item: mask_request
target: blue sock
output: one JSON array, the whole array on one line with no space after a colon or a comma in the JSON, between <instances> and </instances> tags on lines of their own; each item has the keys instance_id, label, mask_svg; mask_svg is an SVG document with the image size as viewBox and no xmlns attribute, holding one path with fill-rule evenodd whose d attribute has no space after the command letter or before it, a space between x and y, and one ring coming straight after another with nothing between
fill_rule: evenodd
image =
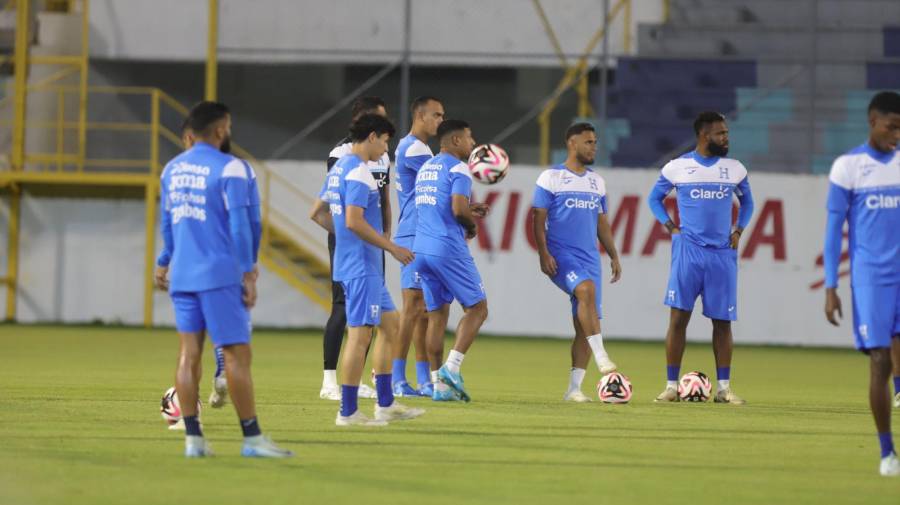
<instances>
[{"instance_id":1,"label":"blue sock","mask_svg":"<svg viewBox=\"0 0 900 505\"><path fill-rule=\"evenodd\" d=\"M392 383L402 382L406 382L406 376L405 374L407 361L404 359L393 359L391 379Z\"/></svg>"},{"instance_id":2,"label":"blue sock","mask_svg":"<svg viewBox=\"0 0 900 505\"><path fill-rule=\"evenodd\" d=\"M730 380L730 367L717 367L716 371L717 373L717 380Z\"/></svg>"},{"instance_id":3,"label":"blue sock","mask_svg":"<svg viewBox=\"0 0 900 505\"><path fill-rule=\"evenodd\" d=\"M224 371L225 362L224 353L221 347L215 347L216 366L216 370L214 376L216 378L220 377Z\"/></svg>"},{"instance_id":4,"label":"blue sock","mask_svg":"<svg viewBox=\"0 0 900 505\"><path fill-rule=\"evenodd\" d=\"M667 365L666 370L667 368L667 381L678 381L679 379L680 365Z\"/></svg>"},{"instance_id":5,"label":"blue sock","mask_svg":"<svg viewBox=\"0 0 900 505\"><path fill-rule=\"evenodd\" d=\"M391 374L379 374L375 376L375 381L378 405L382 407L387 407L393 404L394 398L391 386Z\"/></svg>"},{"instance_id":6,"label":"blue sock","mask_svg":"<svg viewBox=\"0 0 900 505\"><path fill-rule=\"evenodd\" d=\"M340 414L345 417L352 415L358 410L358 393L359 385L341 385L341 395Z\"/></svg>"},{"instance_id":7,"label":"blue sock","mask_svg":"<svg viewBox=\"0 0 900 505\"><path fill-rule=\"evenodd\" d=\"M261 431L256 417L244 420L240 420L240 423L244 437L249 437L261 435Z\"/></svg>"},{"instance_id":8,"label":"blue sock","mask_svg":"<svg viewBox=\"0 0 900 505\"><path fill-rule=\"evenodd\" d=\"M895 394L896 394L900 393L900 376L894 376L893 379L894 388Z\"/></svg>"},{"instance_id":9,"label":"blue sock","mask_svg":"<svg viewBox=\"0 0 900 505\"><path fill-rule=\"evenodd\" d=\"M183 417L185 428L186 435L191 436L203 436L199 423L198 416L185 416Z\"/></svg>"},{"instance_id":10,"label":"blue sock","mask_svg":"<svg viewBox=\"0 0 900 505\"><path fill-rule=\"evenodd\" d=\"M894 446L892 440L892 436L891 432L887 432L883 433L878 433L878 436L881 449L881 457L884 458L888 456L894 452Z\"/></svg>"},{"instance_id":11,"label":"blue sock","mask_svg":"<svg viewBox=\"0 0 900 505\"><path fill-rule=\"evenodd\" d=\"M427 384L431 382L430 377L430 365L428 361L416 361L416 368L417 384L420 388Z\"/></svg>"}]
</instances>

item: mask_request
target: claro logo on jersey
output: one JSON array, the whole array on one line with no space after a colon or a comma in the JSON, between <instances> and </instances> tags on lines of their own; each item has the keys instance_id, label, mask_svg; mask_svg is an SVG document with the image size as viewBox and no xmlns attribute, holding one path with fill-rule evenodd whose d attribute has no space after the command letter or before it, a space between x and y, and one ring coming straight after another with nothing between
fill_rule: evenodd
<instances>
[{"instance_id":1,"label":"claro logo on jersey","mask_svg":"<svg viewBox=\"0 0 900 505\"><path fill-rule=\"evenodd\" d=\"M729 199L731 198L731 194L728 188L721 188L717 191L700 188L695 188L690 190L689 194L691 198L705 200L716 200Z\"/></svg>"},{"instance_id":2,"label":"claro logo on jersey","mask_svg":"<svg viewBox=\"0 0 900 505\"><path fill-rule=\"evenodd\" d=\"M873 210L884 209L896 209L900 208L900 195L893 195L874 194L866 197L865 202L866 207Z\"/></svg>"},{"instance_id":3,"label":"claro logo on jersey","mask_svg":"<svg viewBox=\"0 0 900 505\"><path fill-rule=\"evenodd\" d=\"M587 200L575 198L567 198L564 202L565 208L586 209L595 210L599 208L599 202L595 200Z\"/></svg>"}]
</instances>

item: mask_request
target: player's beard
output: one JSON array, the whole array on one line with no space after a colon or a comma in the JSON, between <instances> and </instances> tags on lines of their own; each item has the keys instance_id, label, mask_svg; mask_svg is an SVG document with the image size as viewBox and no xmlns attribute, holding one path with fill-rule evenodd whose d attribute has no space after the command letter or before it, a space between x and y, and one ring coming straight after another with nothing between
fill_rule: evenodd
<instances>
[{"instance_id":1,"label":"player's beard","mask_svg":"<svg viewBox=\"0 0 900 505\"><path fill-rule=\"evenodd\" d=\"M721 145L714 142L709 142L708 149L711 154L715 156L723 157L727 155L729 150L727 146Z\"/></svg>"},{"instance_id":2,"label":"player's beard","mask_svg":"<svg viewBox=\"0 0 900 505\"><path fill-rule=\"evenodd\" d=\"M589 166L594 164L595 160L594 157L589 157L581 155L577 155L576 157L579 163L580 163L585 166Z\"/></svg>"},{"instance_id":3,"label":"player's beard","mask_svg":"<svg viewBox=\"0 0 900 505\"><path fill-rule=\"evenodd\" d=\"M230 136L229 136L222 140L223 141L220 147L220 151L227 154L231 152L231 149Z\"/></svg>"}]
</instances>

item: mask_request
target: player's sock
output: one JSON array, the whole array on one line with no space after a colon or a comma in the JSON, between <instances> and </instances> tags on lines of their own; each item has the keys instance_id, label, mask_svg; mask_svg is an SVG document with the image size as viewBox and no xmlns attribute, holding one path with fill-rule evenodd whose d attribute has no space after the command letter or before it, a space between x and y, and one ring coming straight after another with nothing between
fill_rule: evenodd
<instances>
[{"instance_id":1,"label":"player's sock","mask_svg":"<svg viewBox=\"0 0 900 505\"><path fill-rule=\"evenodd\" d=\"M216 369L214 377L219 378L224 372L225 361L223 348L219 347L215 347L214 351L216 359Z\"/></svg>"},{"instance_id":2,"label":"player's sock","mask_svg":"<svg viewBox=\"0 0 900 505\"><path fill-rule=\"evenodd\" d=\"M431 370L430 373L431 382L436 384L439 382L438 379L438 370Z\"/></svg>"},{"instance_id":3,"label":"player's sock","mask_svg":"<svg viewBox=\"0 0 900 505\"><path fill-rule=\"evenodd\" d=\"M582 383L586 373L586 369L577 368L573 367L570 371L570 380L568 390L570 392L576 390L581 390Z\"/></svg>"},{"instance_id":4,"label":"player's sock","mask_svg":"<svg viewBox=\"0 0 900 505\"><path fill-rule=\"evenodd\" d=\"M393 404L394 400L391 384L392 378L392 374L377 374L375 377L375 381L377 396L377 402L380 407L388 407Z\"/></svg>"},{"instance_id":5,"label":"player's sock","mask_svg":"<svg viewBox=\"0 0 900 505\"><path fill-rule=\"evenodd\" d=\"M240 420L240 423L244 438L245 437L253 437L261 435L261 431L256 417L252 417L252 418Z\"/></svg>"},{"instance_id":6,"label":"player's sock","mask_svg":"<svg viewBox=\"0 0 900 505\"><path fill-rule=\"evenodd\" d=\"M730 367L716 367L717 374L718 390L725 390L730 388Z\"/></svg>"},{"instance_id":7,"label":"player's sock","mask_svg":"<svg viewBox=\"0 0 900 505\"><path fill-rule=\"evenodd\" d=\"M667 388L677 389L677 385L679 378L680 369L680 365L667 365L666 369L667 371Z\"/></svg>"},{"instance_id":8,"label":"player's sock","mask_svg":"<svg viewBox=\"0 0 900 505\"><path fill-rule=\"evenodd\" d=\"M341 385L341 401L340 412L341 416L348 417L355 413L358 407L358 395L359 385Z\"/></svg>"},{"instance_id":9,"label":"player's sock","mask_svg":"<svg viewBox=\"0 0 900 505\"><path fill-rule=\"evenodd\" d=\"M894 376L893 379L894 388L895 394L900 394L900 376Z\"/></svg>"},{"instance_id":10,"label":"player's sock","mask_svg":"<svg viewBox=\"0 0 900 505\"><path fill-rule=\"evenodd\" d=\"M391 383L395 383L402 382L406 382L406 377L405 373L406 369L407 361L406 359L394 359L392 365Z\"/></svg>"},{"instance_id":11,"label":"player's sock","mask_svg":"<svg viewBox=\"0 0 900 505\"><path fill-rule=\"evenodd\" d=\"M609 359L608 355L604 348L602 334L598 334L587 337L587 340L591 348L596 361L598 362L598 367L600 361Z\"/></svg>"},{"instance_id":12,"label":"player's sock","mask_svg":"<svg viewBox=\"0 0 900 505\"><path fill-rule=\"evenodd\" d=\"M448 355L445 365L451 372L455 373L459 373L461 365L464 359L465 355L455 350L451 350Z\"/></svg>"},{"instance_id":13,"label":"player's sock","mask_svg":"<svg viewBox=\"0 0 900 505\"><path fill-rule=\"evenodd\" d=\"M329 370L325 369L323 372L323 386L333 387L337 387L336 370Z\"/></svg>"},{"instance_id":14,"label":"player's sock","mask_svg":"<svg viewBox=\"0 0 900 505\"><path fill-rule=\"evenodd\" d=\"M428 361L416 361L416 372L417 384L420 388L431 381L429 381L430 375L430 369Z\"/></svg>"},{"instance_id":15,"label":"player's sock","mask_svg":"<svg viewBox=\"0 0 900 505\"><path fill-rule=\"evenodd\" d=\"M197 436L202 437L203 435L200 425L199 421L198 416L184 416L183 419L185 427L185 432L186 436Z\"/></svg>"},{"instance_id":16,"label":"player's sock","mask_svg":"<svg viewBox=\"0 0 900 505\"><path fill-rule=\"evenodd\" d=\"M881 458L885 458L894 452L894 447L891 432L885 432L883 433L878 433L878 435L881 451Z\"/></svg>"}]
</instances>

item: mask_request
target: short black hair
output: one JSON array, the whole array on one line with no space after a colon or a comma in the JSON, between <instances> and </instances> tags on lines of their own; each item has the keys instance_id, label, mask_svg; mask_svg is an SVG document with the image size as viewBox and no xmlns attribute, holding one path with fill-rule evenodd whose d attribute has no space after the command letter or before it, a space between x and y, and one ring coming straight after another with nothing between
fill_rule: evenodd
<instances>
[{"instance_id":1,"label":"short black hair","mask_svg":"<svg viewBox=\"0 0 900 505\"><path fill-rule=\"evenodd\" d=\"M595 128L592 124L585 122L580 122L571 125L566 131L565 135L565 139L566 143L572 136L578 135L586 131L596 132Z\"/></svg>"},{"instance_id":2,"label":"short black hair","mask_svg":"<svg viewBox=\"0 0 900 505\"><path fill-rule=\"evenodd\" d=\"M209 128L218 121L228 116L230 112L228 108L224 103L211 101L203 101L194 105L191 109L185 122L186 127L193 131L197 135L202 136L208 133Z\"/></svg>"},{"instance_id":3,"label":"short black hair","mask_svg":"<svg viewBox=\"0 0 900 505\"><path fill-rule=\"evenodd\" d=\"M465 121L457 119L447 119L442 121L437 130L437 138L440 143L446 135L463 130L471 126Z\"/></svg>"},{"instance_id":4,"label":"short black hair","mask_svg":"<svg viewBox=\"0 0 900 505\"><path fill-rule=\"evenodd\" d=\"M384 100L376 96L364 96L356 99L351 106L351 117L355 119L364 114L375 112L380 107L386 107Z\"/></svg>"},{"instance_id":5,"label":"short black hair","mask_svg":"<svg viewBox=\"0 0 900 505\"><path fill-rule=\"evenodd\" d=\"M190 116L186 116L183 120L181 124L180 131L182 134L186 131L191 129L190 122Z\"/></svg>"},{"instance_id":6,"label":"short black hair","mask_svg":"<svg viewBox=\"0 0 900 505\"><path fill-rule=\"evenodd\" d=\"M727 121L724 115L715 111L705 111L700 113L694 121L693 127L695 135L699 135L702 130L708 125L719 122Z\"/></svg>"},{"instance_id":7,"label":"short black hair","mask_svg":"<svg viewBox=\"0 0 900 505\"><path fill-rule=\"evenodd\" d=\"M433 96L419 96L412 101L410 107L410 114L414 115L423 107L432 101L439 103L442 103L441 100Z\"/></svg>"},{"instance_id":8,"label":"short black hair","mask_svg":"<svg viewBox=\"0 0 900 505\"><path fill-rule=\"evenodd\" d=\"M350 125L349 132L350 140L355 143L364 142L372 132L379 136L387 133L389 137L393 137L395 133L395 128L391 121L380 115L372 113L365 113L359 117Z\"/></svg>"},{"instance_id":9,"label":"short black hair","mask_svg":"<svg viewBox=\"0 0 900 505\"><path fill-rule=\"evenodd\" d=\"M893 91L883 91L874 95L869 104L868 108L868 112L877 111L881 113L896 113L900 114L900 94Z\"/></svg>"}]
</instances>

